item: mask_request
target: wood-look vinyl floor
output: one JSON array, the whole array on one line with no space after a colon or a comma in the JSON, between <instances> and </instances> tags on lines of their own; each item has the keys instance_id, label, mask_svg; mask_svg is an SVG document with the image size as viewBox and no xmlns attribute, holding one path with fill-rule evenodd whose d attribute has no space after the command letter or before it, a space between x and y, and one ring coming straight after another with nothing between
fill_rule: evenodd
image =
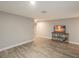
<instances>
[{"instance_id":1,"label":"wood-look vinyl floor","mask_svg":"<svg viewBox=\"0 0 79 59\"><path fill-rule=\"evenodd\" d=\"M13 48L0 52L0 58L79 58L79 46L77 45L66 43L59 42L51 40L49 40L45 38L37 38L35 39L33 40L35 41L19 46L18 46L14 48Z\"/></svg>"}]
</instances>

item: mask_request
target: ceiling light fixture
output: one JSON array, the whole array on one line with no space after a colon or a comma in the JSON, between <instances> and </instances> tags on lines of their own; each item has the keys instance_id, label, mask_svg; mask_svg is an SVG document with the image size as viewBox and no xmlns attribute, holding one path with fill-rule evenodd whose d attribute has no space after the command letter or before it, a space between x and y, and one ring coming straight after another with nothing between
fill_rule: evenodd
<instances>
[{"instance_id":1,"label":"ceiling light fixture","mask_svg":"<svg viewBox=\"0 0 79 59\"><path fill-rule=\"evenodd\" d=\"M30 3L34 5L35 3L35 1L30 1Z\"/></svg>"},{"instance_id":2,"label":"ceiling light fixture","mask_svg":"<svg viewBox=\"0 0 79 59\"><path fill-rule=\"evenodd\" d=\"M36 24L38 22L36 18L34 21Z\"/></svg>"}]
</instances>

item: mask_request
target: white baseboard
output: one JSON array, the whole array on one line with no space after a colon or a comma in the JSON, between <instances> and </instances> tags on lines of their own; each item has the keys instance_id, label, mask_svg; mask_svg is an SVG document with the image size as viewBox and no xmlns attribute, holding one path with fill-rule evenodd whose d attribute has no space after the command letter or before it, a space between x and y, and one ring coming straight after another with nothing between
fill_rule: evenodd
<instances>
[{"instance_id":1,"label":"white baseboard","mask_svg":"<svg viewBox=\"0 0 79 59\"><path fill-rule=\"evenodd\" d=\"M68 42L74 44L79 45L79 43L77 42L70 42L70 41Z\"/></svg>"},{"instance_id":2,"label":"white baseboard","mask_svg":"<svg viewBox=\"0 0 79 59\"><path fill-rule=\"evenodd\" d=\"M34 40L31 40L27 41L20 43L13 45L11 45L11 46L0 49L0 52L11 48L15 48L14 47L22 45L33 41Z\"/></svg>"},{"instance_id":3,"label":"white baseboard","mask_svg":"<svg viewBox=\"0 0 79 59\"><path fill-rule=\"evenodd\" d=\"M49 39L53 39L52 38L47 36L44 36L40 35L42 36L37 36L35 37L40 37Z\"/></svg>"}]
</instances>

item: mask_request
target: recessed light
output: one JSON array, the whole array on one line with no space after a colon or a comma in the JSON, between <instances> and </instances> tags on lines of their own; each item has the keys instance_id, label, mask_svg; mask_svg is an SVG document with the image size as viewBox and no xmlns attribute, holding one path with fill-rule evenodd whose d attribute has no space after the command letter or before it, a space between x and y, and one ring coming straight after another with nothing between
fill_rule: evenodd
<instances>
[{"instance_id":1,"label":"recessed light","mask_svg":"<svg viewBox=\"0 0 79 59\"><path fill-rule=\"evenodd\" d=\"M35 3L35 1L30 1L30 3L34 5Z\"/></svg>"},{"instance_id":2,"label":"recessed light","mask_svg":"<svg viewBox=\"0 0 79 59\"><path fill-rule=\"evenodd\" d=\"M34 22L37 23L37 19L35 19Z\"/></svg>"}]
</instances>

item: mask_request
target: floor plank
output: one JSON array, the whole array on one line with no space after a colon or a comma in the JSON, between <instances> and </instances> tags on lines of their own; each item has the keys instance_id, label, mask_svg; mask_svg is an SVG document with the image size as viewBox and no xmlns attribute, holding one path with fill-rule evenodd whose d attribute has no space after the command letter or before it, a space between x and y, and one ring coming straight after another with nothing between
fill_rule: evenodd
<instances>
[{"instance_id":1,"label":"floor plank","mask_svg":"<svg viewBox=\"0 0 79 59\"><path fill-rule=\"evenodd\" d=\"M37 38L35 39L33 40L35 41L19 46L18 46L14 48L13 48L0 52L0 58L79 58L79 45L71 44L67 43L59 42L44 38Z\"/></svg>"}]
</instances>

